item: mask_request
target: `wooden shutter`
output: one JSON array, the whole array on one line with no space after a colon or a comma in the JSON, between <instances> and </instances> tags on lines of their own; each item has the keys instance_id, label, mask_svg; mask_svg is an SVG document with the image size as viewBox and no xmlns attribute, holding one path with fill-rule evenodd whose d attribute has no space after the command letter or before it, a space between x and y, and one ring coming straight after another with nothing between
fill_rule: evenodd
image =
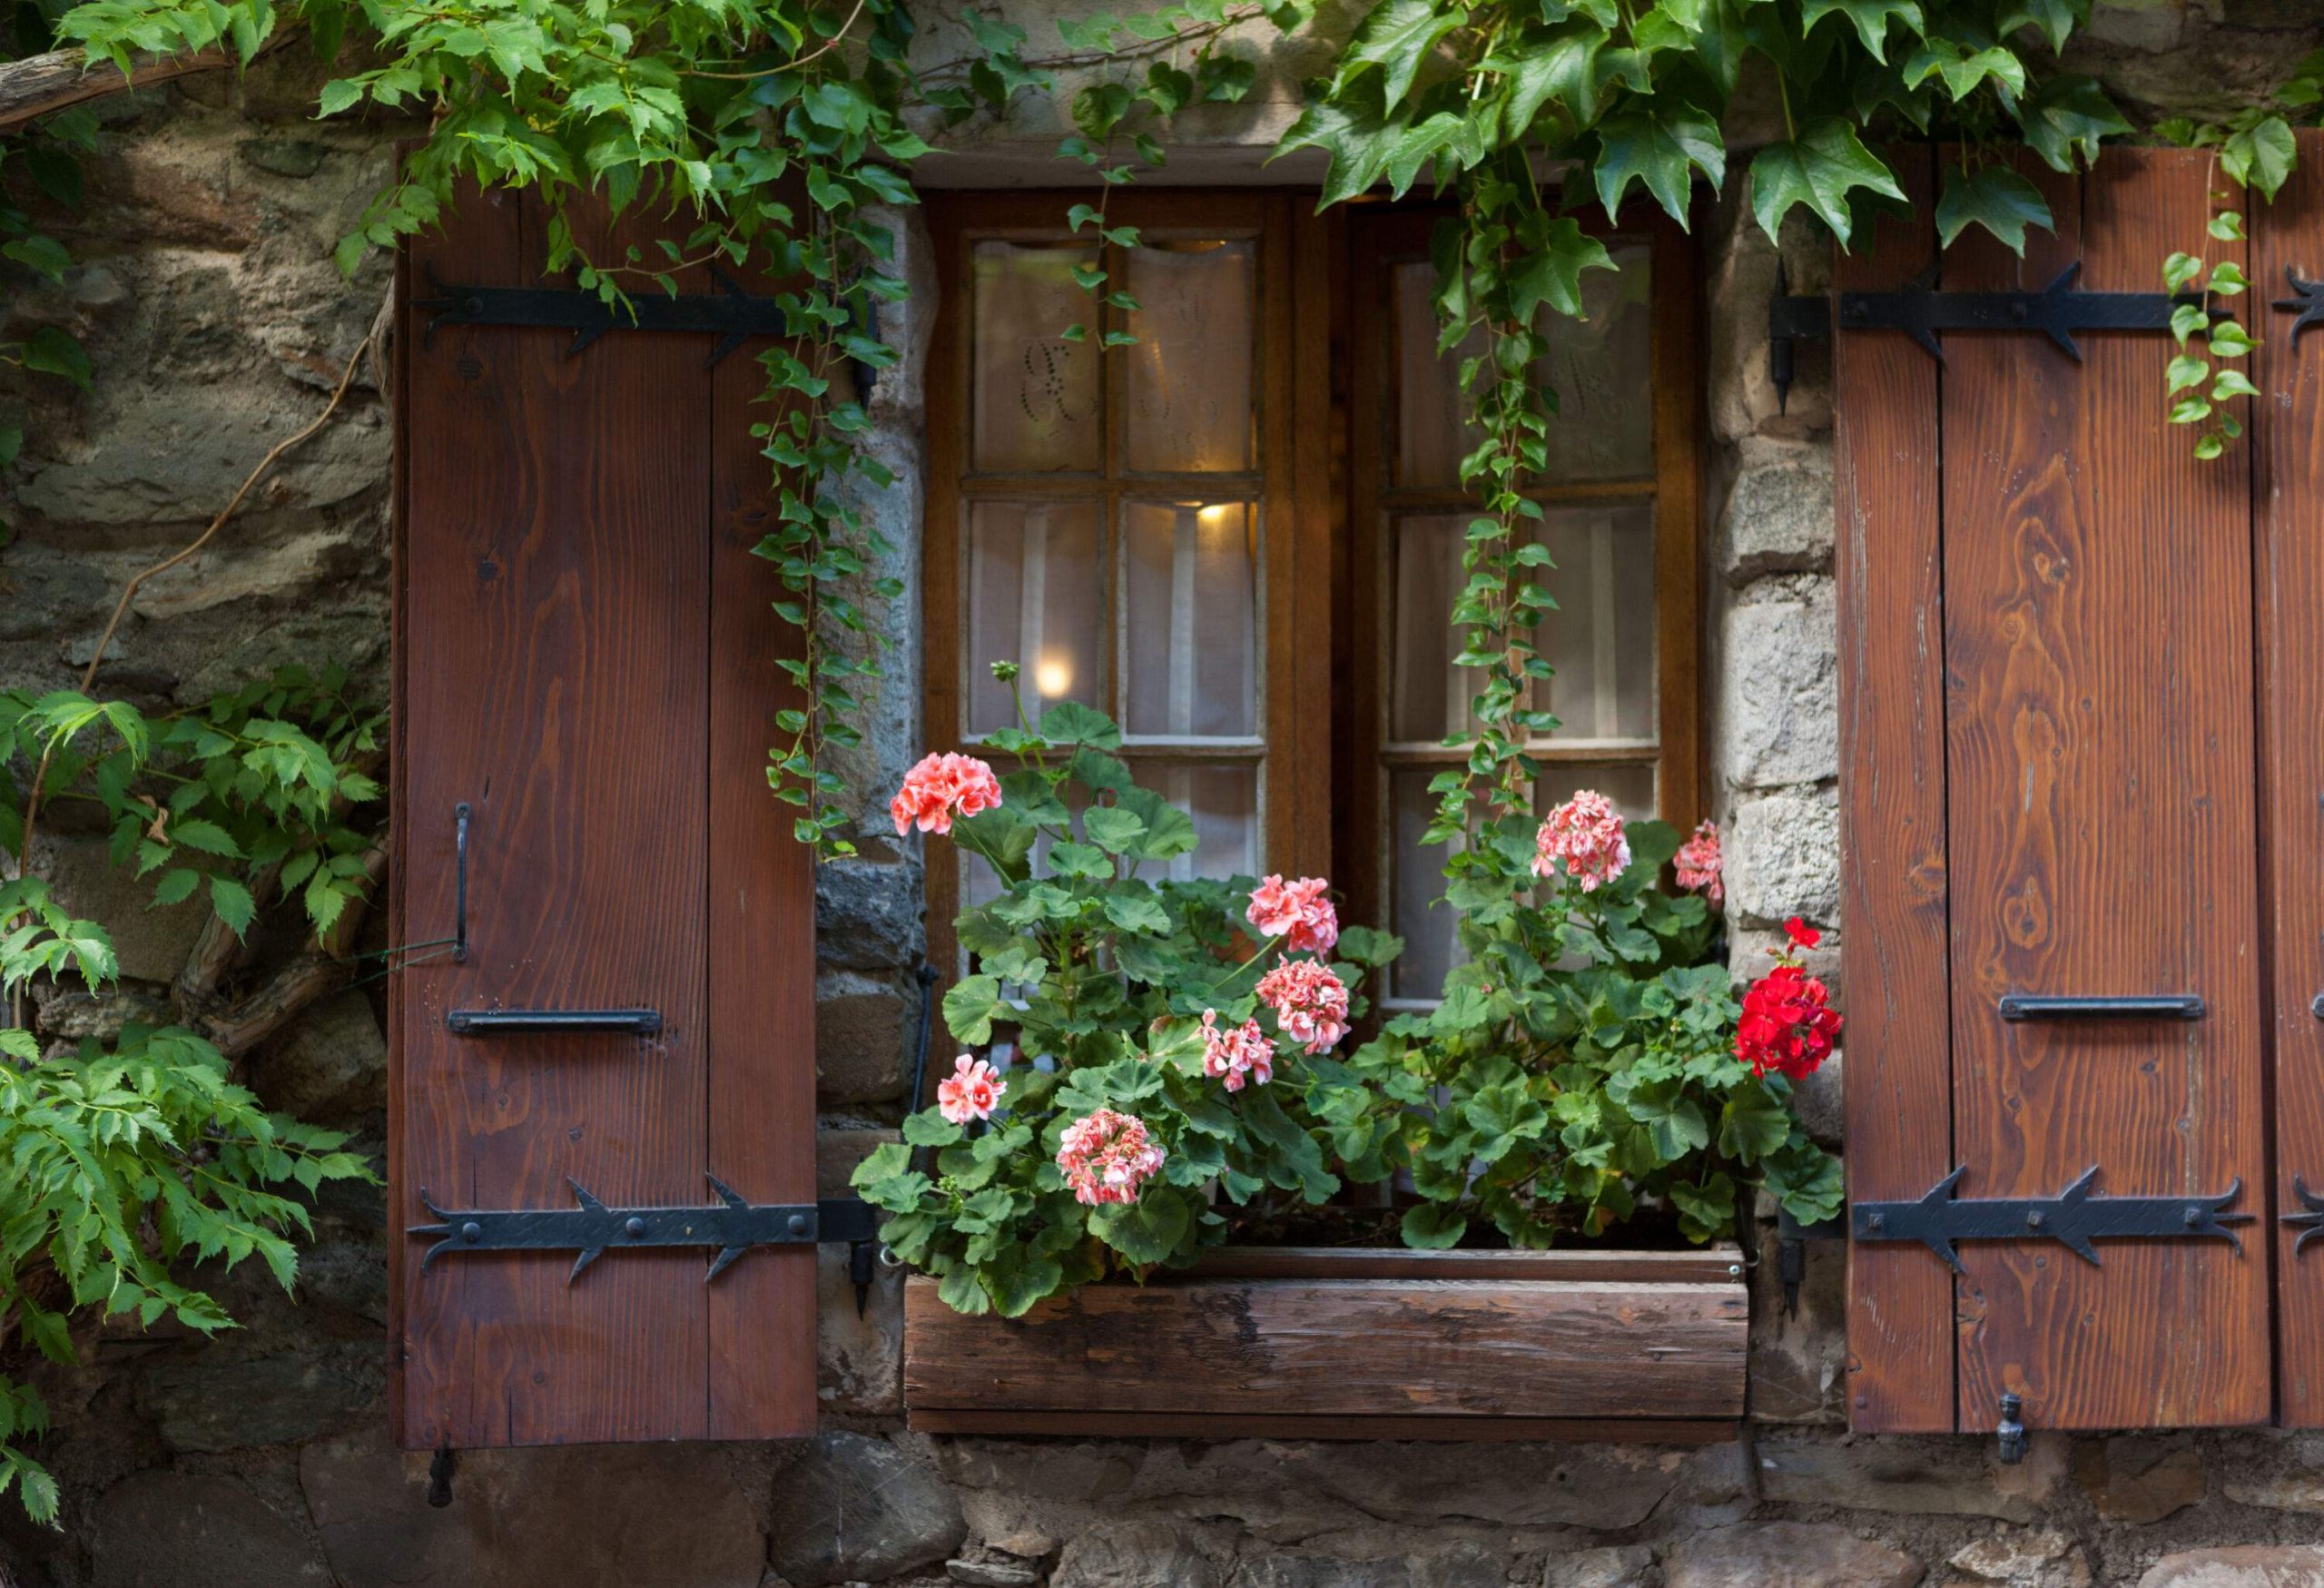
<instances>
[{"instance_id":1,"label":"wooden shutter","mask_svg":"<svg viewBox=\"0 0 2324 1588\"><path fill-rule=\"evenodd\" d=\"M2171 339L2158 330L2082 332L2079 361L2037 331L1946 333L1942 364L1897 330L1850 330L1844 311L1836 348L1846 935L1850 1009L1847 1160L1856 1229L1869 1204L1918 1199L1957 1168L1959 1198L2056 1198L2093 1167L2095 1194L2175 1199L2198 1210L2236 1187L2241 1247L2205 1238L2100 1241L2093 1265L2054 1238L1981 1239L1959 1245L1959 1277L1927 1247L1860 1238L1851 1248L1851 1415L1859 1429L1992 1429L2009 1392L2034 1429L2264 1423L2271 1412L2265 1040L2258 826L2252 497L2248 453L2201 463L2188 431L2161 422ZM1943 290L2042 290L2078 261L2083 290L2153 293L2166 254L2203 248L2213 172L2207 156L2123 147L2087 177L2060 178L2028 162L2057 220L2056 236L2031 233L2022 262L1977 232L1941 258ZM1886 223L1866 253L1841 262L1841 290L1901 290L1938 259L1928 228L1929 157L1914 154L1915 220ZM2000 1006L2008 996L2197 994L2200 1020L2008 1021Z\"/></svg>"},{"instance_id":2,"label":"wooden shutter","mask_svg":"<svg viewBox=\"0 0 2324 1588\"><path fill-rule=\"evenodd\" d=\"M2253 437L2261 676L2265 902L2272 938L2273 1089L2277 1211L2303 1218L2313 1210L2298 1191L2324 1195L2324 337L2294 333L2292 314L2255 304L2245 320L2262 342L2252 376L2267 394ZM2324 1426L2324 1249L2297 1250L2313 1222L2277 1226L2280 1422L2292 1426ZM2301 131L2299 166L2272 205L2253 205L2253 299L2297 301L2286 272L2312 282L2324 274L2324 132Z\"/></svg>"},{"instance_id":3,"label":"wooden shutter","mask_svg":"<svg viewBox=\"0 0 2324 1588\"><path fill-rule=\"evenodd\" d=\"M814 1247L754 1247L708 1283L709 1248L611 1249L568 1282L574 1251L444 1252L422 1270L427 1208L572 1209L577 1186L613 1209L713 1204L712 1176L753 1205L813 1201L813 954L811 862L766 791L763 763L783 703L775 568L751 552L769 527L769 469L750 433L763 374L747 347L709 364L711 336L618 330L576 350L570 330L430 323L429 306L458 286L543 287L544 227L538 208L513 194L470 195L440 233L411 246L399 283L394 920L412 963L393 979L390 1141L393 1409L402 1443L416 1447L799 1435L814 1427ZM447 1027L455 1011L655 1009L658 1035L564 1031L460 1036ZM456 809L468 805L464 960L445 952L461 911ZM599 258L648 232L576 216ZM680 282L687 292L714 290L698 271Z\"/></svg>"}]
</instances>

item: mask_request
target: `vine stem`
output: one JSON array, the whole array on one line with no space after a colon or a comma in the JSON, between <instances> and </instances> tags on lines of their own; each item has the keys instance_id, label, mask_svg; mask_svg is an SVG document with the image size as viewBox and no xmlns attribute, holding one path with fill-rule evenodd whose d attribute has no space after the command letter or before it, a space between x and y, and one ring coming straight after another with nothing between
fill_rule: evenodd
<instances>
[{"instance_id":1,"label":"vine stem","mask_svg":"<svg viewBox=\"0 0 2324 1588\"><path fill-rule=\"evenodd\" d=\"M310 423L274 445L256 465L200 536L176 552L136 574L126 584L94 647L79 683L82 695L90 694L105 653L144 583L182 564L202 551L222 530L262 477L283 457L325 429L339 409L377 334L376 329L365 335L353 350L326 407ZM53 736L39 757L26 797L17 863L18 877L30 875L30 860L45 779L51 766L56 745ZM25 991L19 988L11 1001L12 1021L23 1025Z\"/></svg>"}]
</instances>

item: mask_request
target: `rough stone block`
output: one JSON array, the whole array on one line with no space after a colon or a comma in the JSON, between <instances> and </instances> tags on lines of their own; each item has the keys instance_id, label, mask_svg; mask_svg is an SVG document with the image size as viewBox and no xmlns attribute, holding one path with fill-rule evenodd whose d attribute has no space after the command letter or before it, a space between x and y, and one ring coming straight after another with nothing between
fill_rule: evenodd
<instances>
[{"instance_id":1,"label":"rough stone block","mask_svg":"<svg viewBox=\"0 0 2324 1588\"><path fill-rule=\"evenodd\" d=\"M2165 1555L2138 1580L2137 1588L2324 1588L2324 1547L2309 1544L2260 1544L2191 1551Z\"/></svg>"},{"instance_id":2,"label":"rough stone block","mask_svg":"<svg viewBox=\"0 0 2324 1588\"><path fill-rule=\"evenodd\" d=\"M1650 1582L1654 1560L1652 1551L1640 1544L1585 1550L1571 1555L1550 1558L1541 1581L1542 1588L1642 1588Z\"/></svg>"},{"instance_id":3,"label":"rough stone block","mask_svg":"<svg viewBox=\"0 0 2324 1588\"><path fill-rule=\"evenodd\" d=\"M2324 1435L2304 1433L2269 1438L2262 1436L2247 1444L2220 1447L2217 1453L2222 1456L2221 1492L2231 1501L2271 1510L2324 1515Z\"/></svg>"},{"instance_id":4,"label":"rough stone block","mask_svg":"<svg viewBox=\"0 0 2324 1588\"><path fill-rule=\"evenodd\" d=\"M1664 1559L1664 1588L1915 1588L1924 1578L1923 1564L1910 1556L1830 1524L1777 1523L1738 1524L1682 1540Z\"/></svg>"},{"instance_id":5,"label":"rough stone block","mask_svg":"<svg viewBox=\"0 0 2324 1588\"><path fill-rule=\"evenodd\" d=\"M1832 453L1827 441L1786 442L1749 436L1739 442L1738 467L1720 519L1717 551L1718 566L1729 580L1738 584L1771 573L1826 570L1831 566L1836 529Z\"/></svg>"},{"instance_id":6,"label":"rough stone block","mask_svg":"<svg viewBox=\"0 0 2324 1588\"><path fill-rule=\"evenodd\" d=\"M1973 1542L1949 1556L1948 1564L1964 1576L1963 1588L1969 1583L2004 1584L2007 1588L2090 1588L2093 1578L2081 1547L2069 1534L2053 1528L2021 1532L2004 1532Z\"/></svg>"},{"instance_id":7,"label":"rough stone block","mask_svg":"<svg viewBox=\"0 0 2324 1588\"><path fill-rule=\"evenodd\" d=\"M253 1060L251 1071L254 1089L269 1106L306 1119L335 1121L386 1108L386 1041L366 996L350 989L320 1001Z\"/></svg>"},{"instance_id":8,"label":"rough stone block","mask_svg":"<svg viewBox=\"0 0 2324 1588\"><path fill-rule=\"evenodd\" d=\"M2201 1458L2191 1439L2129 1435L2083 1443L2075 1450L2072 1470L2102 1518L2144 1525L2157 1522L2204 1499L2210 1487Z\"/></svg>"},{"instance_id":9,"label":"rough stone block","mask_svg":"<svg viewBox=\"0 0 2324 1588\"><path fill-rule=\"evenodd\" d=\"M1161 1521L1105 1522L1068 1544L1051 1579L1051 1588L1217 1588L1221 1577L1216 1565L1203 1554L1186 1533Z\"/></svg>"},{"instance_id":10,"label":"rough stone block","mask_svg":"<svg viewBox=\"0 0 2324 1588\"><path fill-rule=\"evenodd\" d=\"M1772 1224L1760 1229L1761 1260L1752 1272L1752 1324L1749 1351L1750 1411L1753 1421L1774 1424L1844 1425L1846 1419L1846 1243L1820 1239L1805 1243L1806 1266L1796 1314L1786 1312Z\"/></svg>"},{"instance_id":11,"label":"rough stone block","mask_svg":"<svg viewBox=\"0 0 2324 1588\"><path fill-rule=\"evenodd\" d=\"M891 970L917 963L924 949L920 866L891 857L884 860L868 856L822 863L815 868L817 954L826 965L862 970Z\"/></svg>"},{"instance_id":12,"label":"rough stone block","mask_svg":"<svg viewBox=\"0 0 2324 1588\"><path fill-rule=\"evenodd\" d=\"M73 837L38 841L47 855L35 857L35 869L48 879L54 902L76 916L98 921L113 936L123 979L166 983L177 976L209 916L207 902L198 899L165 908L153 908L153 879L134 877L131 867L113 865L104 840Z\"/></svg>"},{"instance_id":13,"label":"rough stone block","mask_svg":"<svg viewBox=\"0 0 2324 1588\"><path fill-rule=\"evenodd\" d=\"M916 1039L916 1014L895 979L839 970L819 975L816 989L816 1041L819 1100L826 1104L855 1104L891 1100L902 1097L910 1079L908 1042ZM910 1003L917 1004L916 988Z\"/></svg>"},{"instance_id":14,"label":"rough stone block","mask_svg":"<svg viewBox=\"0 0 2324 1588\"><path fill-rule=\"evenodd\" d=\"M1812 922L1829 922L1837 917L1839 863L1837 800L1835 789L1788 790L1743 801L1736 806L1724 844L1725 874L1730 920L1743 925L1771 925L1797 913Z\"/></svg>"},{"instance_id":15,"label":"rough stone block","mask_svg":"<svg viewBox=\"0 0 2324 1588\"><path fill-rule=\"evenodd\" d=\"M97 1504L90 1532L92 1588L249 1588L261 1583L272 1588L335 1588L332 1572L302 1528L271 1509L254 1491L231 1477L157 1470L133 1475L108 1491Z\"/></svg>"},{"instance_id":16,"label":"rough stone block","mask_svg":"<svg viewBox=\"0 0 2324 1588\"><path fill-rule=\"evenodd\" d=\"M710 1445L598 1445L460 1453L450 1506L439 1510L426 1504L428 1456L395 1451L377 1427L304 1448L300 1480L340 1588L572 1588L589 1583L652 1583L656 1588L760 1588L766 1539L729 1453ZM251 1585L271 1579L250 1574L238 1582Z\"/></svg>"},{"instance_id":17,"label":"rough stone block","mask_svg":"<svg viewBox=\"0 0 2324 1588\"><path fill-rule=\"evenodd\" d=\"M1762 1440L1758 1447L1761 1496L1771 1502L1896 1514L1986 1516L2024 1524L2037 1520L2044 1496L2004 1484L1987 1442L1900 1437L1844 1439L1807 1436L1778 1436Z\"/></svg>"},{"instance_id":18,"label":"rough stone block","mask_svg":"<svg viewBox=\"0 0 2324 1588\"><path fill-rule=\"evenodd\" d=\"M783 1471L776 1484L773 1514L773 1564L797 1588L891 1577L945 1560L959 1548L967 1533L960 1503L939 1476L888 1441L842 1430L819 1435L799 1459Z\"/></svg>"},{"instance_id":19,"label":"rough stone block","mask_svg":"<svg viewBox=\"0 0 2324 1588\"><path fill-rule=\"evenodd\" d=\"M1819 578L1784 591L1780 598L1748 600L1728 608L1723 620L1722 686L1717 707L1721 774L1732 788L1753 789L1826 782L1838 774L1837 617L1831 586Z\"/></svg>"},{"instance_id":20,"label":"rough stone block","mask_svg":"<svg viewBox=\"0 0 2324 1588\"><path fill-rule=\"evenodd\" d=\"M877 1264L862 1317L858 1317L856 1291L850 1274L850 1251L844 1245L819 1248L817 1273L819 1397L824 1410L869 1416L891 1416L901 1414L901 1361L903 1346L903 1271Z\"/></svg>"},{"instance_id":21,"label":"rough stone block","mask_svg":"<svg viewBox=\"0 0 2324 1588\"><path fill-rule=\"evenodd\" d=\"M1778 284L1777 251L1757 224L1741 184L1733 184L1722 199L1709 238L1710 270L1708 283L1709 358L1705 372L1713 434L1730 443L1755 434L1804 437L1829 429L1831 409L1828 351L1814 341L1798 346L1795 360L1795 384L1780 404L1768 370L1768 308ZM1795 271L1790 281L1793 291L1815 291L1815 285Z\"/></svg>"},{"instance_id":22,"label":"rough stone block","mask_svg":"<svg viewBox=\"0 0 2324 1588\"><path fill-rule=\"evenodd\" d=\"M851 1179L856 1167L881 1145L901 1139L899 1129L851 1123L824 1123L819 1126L816 1140L817 1169L817 1195L822 1198L843 1198L852 1194Z\"/></svg>"},{"instance_id":23,"label":"rough stone block","mask_svg":"<svg viewBox=\"0 0 2324 1588\"><path fill-rule=\"evenodd\" d=\"M136 1396L137 1410L158 1424L163 1441L180 1452L214 1452L296 1443L332 1431L375 1409L385 1388L376 1347L297 1351L239 1359L222 1357L213 1349L197 1347L190 1357L156 1363L139 1376Z\"/></svg>"}]
</instances>

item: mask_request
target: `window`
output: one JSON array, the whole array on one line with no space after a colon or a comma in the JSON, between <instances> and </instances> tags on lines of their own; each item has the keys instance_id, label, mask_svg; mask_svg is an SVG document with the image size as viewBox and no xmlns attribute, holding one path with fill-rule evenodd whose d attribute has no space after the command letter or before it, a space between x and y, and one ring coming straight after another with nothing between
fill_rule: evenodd
<instances>
[{"instance_id":1,"label":"window","mask_svg":"<svg viewBox=\"0 0 2324 1588\"><path fill-rule=\"evenodd\" d=\"M1685 235L1659 218L1653 228L1603 236L1620 270L1584 276L1585 319L1544 315L1550 351L1539 376L1559 405L1548 439L1551 467L1528 492L1545 509L1539 533L1554 563L1540 577L1558 607L1538 633L1542 654L1556 671L1536 698L1561 725L1529 747L1543 767L1533 797L1543 813L1583 786L1604 792L1627 815L1690 823L1698 814L1696 397L1691 362L1696 295ZM1442 742L1468 725L1477 671L1453 665L1466 636L1445 619L1465 578L1461 563L1476 499L1459 484L1460 460L1483 439L1463 416L1458 366L1477 346L1438 356L1428 212L1371 211L1352 223L1353 359L1350 539L1353 565L1350 770L1342 870L1374 919L1407 939L1385 991L1393 1004L1433 999L1455 953L1453 919L1439 907L1444 850L1418 843L1436 804L1428 783L1462 755Z\"/></svg>"},{"instance_id":2,"label":"window","mask_svg":"<svg viewBox=\"0 0 2324 1588\"><path fill-rule=\"evenodd\" d=\"M1202 846L1181 863L1187 873L1328 873L1347 891L1347 919L1393 924L1413 944L1393 994L1430 997L1452 951L1451 920L1430 907L1442 859L1415 847L1443 735L1465 718L1472 682L1449 665L1460 644L1445 623L1471 504L1456 476L1465 449L1454 365L1434 358L1425 211L1384 208L1315 216L1311 194L1117 192L1108 220L1139 228L1140 247L1103 250L1110 281L1140 307L1100 311L1075 277L1100 259L1062 220L1073 194L948 194L931 206L943 305L930 365L930 480L926 543L926 735L931 747L967 747L1013 719L992 661L1018 661L1029 709L1075 697L1114 715L1138 777L1194 813ZM1562 613L1544 646L1559 675L1548 694L1565 725L1543 745L1542 804L1591 783L1633 813L1691 821L1696 802L1693 288L1684 234L1672 227L1609 238L1624 272L1593 278L1590 321L1558 327L1546 379L1562 394L1556 475L1540 483ZM990 883L937 853L929 873L931 953L949 965L950 916ZM1097 334L1116 330L1137 342L1101 357Z\"/></svg>"}]
</instances>

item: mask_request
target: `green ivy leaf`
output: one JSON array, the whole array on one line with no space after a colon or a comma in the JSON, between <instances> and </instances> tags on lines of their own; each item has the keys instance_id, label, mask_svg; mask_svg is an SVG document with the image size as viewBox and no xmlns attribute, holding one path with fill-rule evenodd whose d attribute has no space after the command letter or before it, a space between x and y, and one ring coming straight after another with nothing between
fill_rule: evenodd
<instances>
[{"instance_id":1,"label":"green ivy leaf","mask_svg":"<svg viewBox=\"0 0 2324 1588\"><path fill-rule=\"evenodd\" d=\"M1955 167L1947 169L1935 215L1941 244L1949 248L1970 224L1981 225L2018 255L2024 253L2024 230L2031 225L2052 231L2054 225L2049 206L2033 182L2008 166L1989 164L1969 173Z\"/></svg>"},{"instance_id":2,"label":"green ivy leaf","mask_svg":"<svg viewBox=\"0 0 2324 1588\"><path fill-rule=\"evenodd\" d=\"M2003 13L1995 31L2005 36L2027 26L2038 27L2045 35L2053 53L2063 52L2075 26L2087 10L2087 0L2081 0L2081 9L2077 11L2077 0L2017 0Z\"/></svg>"},{"instance_id":3,"label":"green ivy leaf","mask_svg":"<svg viewBox=\"0 0 2324 1588\"><path fill-rule=\"evenodd\" d=\"M1511 62L1504 63L1511 80L1502 120L1502 136L1512 141L1522 139L1537 119L1543 104L1555 98L1576 127L1585 127L1595 118L1597 108L1597 58L1608 37L1607 28L1586 17L1577 17L1546 32L1529 35Z\"/></svg>"},{"instance_id":4,"label":"green ivy leaf","mask_svg":"<svg viewBox=\"0 0 2324 1588\"><path fill-rule=\"evenodd\" d=\"M1724 182L1725 143L1715 122L1681 102L1674 104L1642 104L1608 117L1597 125L1600 151L1594 170L1597 192L1609 218L1619 222L1621 200L1633 182L1641 182L1670 217L1686 226L1692 169L1701 168L1716 190Z\"/></svg>"},{"instance_id":5,"label":"green ivy leaf","mask_svg":"<svg viewBox=\"0 0 2324 1588\"><path fill-rule=\"evenodd\" d=\"M2290 127L2281 116L2270 115L2247 128L2231 133L2221 149L2221 163L2227 174L2240 186L2256 187L2268 198L2273 199L2298 161L2297 146Z\"/></svg>"},{"instance_id":6,"label":"green ivy leaf","mask_svg":"<svg viewBox=\"0 0 2324 1588\"><path fill-rule=\"evenodd\" d=\"M1546 301L1557 314L1577 318L1581 312L1580 277L1585 269L1615 269L1610 254L1598 239L1584 234L1573 220L1562 216L1550 221L1529 242L1529 249L1510 268L1507 274L1512 318L1530 325L1541 305Z\"/></svg>"},{"instance_id":7,"label":"green ivy leaf","mask_svg":"<svg viewBox=\"0 0 2324 1588\"><path fill-rule=\"evenodd\" d=\"M1925 20L1916 0L1807 0L1802 11L1800 28L1803 35L1810 30L1825 16L1837 14L1845 16L1854 26L1866 51L1876 60L1886 64L1885 45L1890 19L1899 20L1915 35L1925 35Z\"/></svg>"},{"instance_id":8,"label":"green ivy leaf","mask_svg":"<svg viewBox=\"0 0 2324 1588\"><path fill-rule=\"evenodd\" d=\"M2096 162L2102 139L2127 135L2133 130L2095 79L2071 74L2050 78L2037 84L2018 108L2017 118L2025 141L2055 172L2073 173L2077 153L2085 165Z\"/></svg>"},{"instance_id":9,"label":"green ivy leaf","mask_svg":"<svg viewBox=\"0 0 2324 1588\"><path fill-rule=\"evenodd\" d=\"M85 390L91 389L93 370L89 357L77 340L55 326L40 326L32 332L21 355L23 366L29 370L63 376Z\"/></svg>"},{"instance_id":10,"label":"green ivy leaf","mask_svg":"<svg viewBox=\"0 0 2324 1588\"><path fill-rule=\"evenodd\" d=\"M1331 92L1335 98L1366 68L1376 67L1384 74L1383 91L1386 104L1393 106L1403 102L1421 69L1440 43L1466 21L1466 10L1457 5L1440 6L1429 0L1379 0L1365 15L1351 38Z\"/></svg>"},{"instance_id":11,"label":"green ivy leaf","mask_svg":"<svg viewBox=\"0 0 2324 1588\"><path fill-rule=\"evenodd\" d=\"M1901 201L1904 196L1886 167L1866 149L1848 123L1834 116L1811 124L1797 140L1768 145L1755 157L1751 169L1754 212L1764 232L1772 240L1777 238L1783 217L1796 205L1805 204L1826 222L1844 246L1850 240L1851 222L1846 195L1859 187Z\"/></svg>"}]
</instances>

